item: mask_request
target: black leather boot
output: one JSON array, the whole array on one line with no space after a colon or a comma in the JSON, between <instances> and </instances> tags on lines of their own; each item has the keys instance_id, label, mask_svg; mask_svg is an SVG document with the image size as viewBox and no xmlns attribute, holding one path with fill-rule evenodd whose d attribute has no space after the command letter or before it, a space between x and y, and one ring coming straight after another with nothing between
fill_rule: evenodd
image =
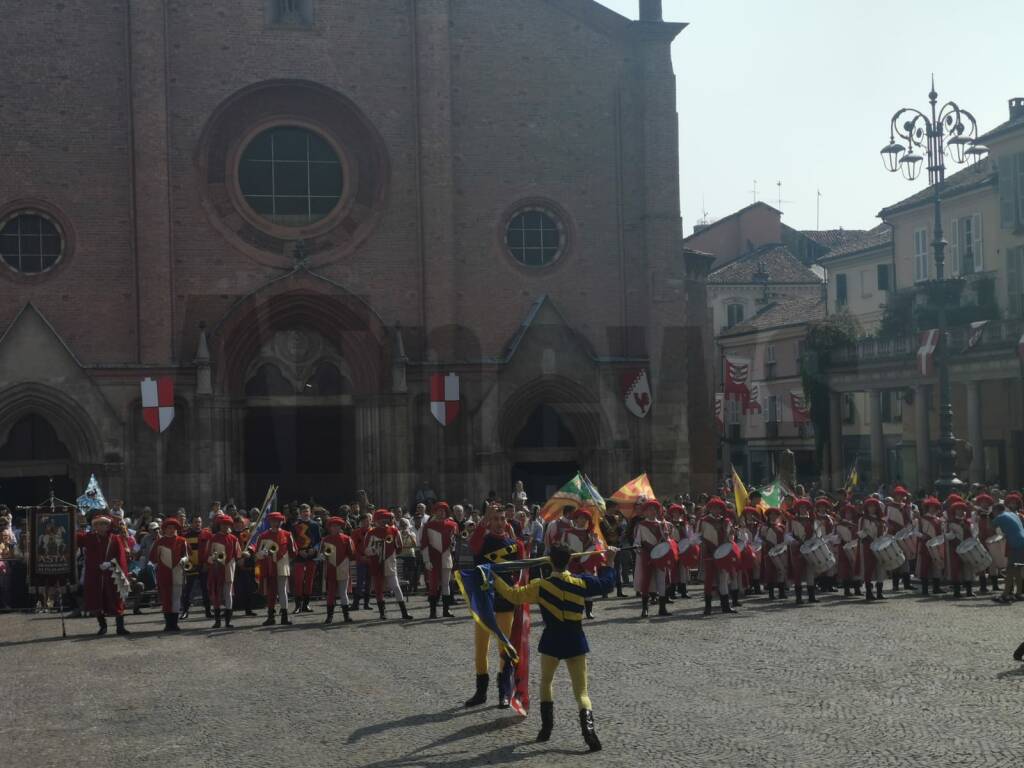
<instances>
[{"instance_id":1,"label":"black leather boot","mask_svg":"<svg viewBox=\"0 0 1024 768\"><path fill-rule=\"evenodd\" d=\"M785 583L779 583L779 592L778 594L779 598L785 600L788 596L788 591Z\"/></svg>"},{"instance_id":2,"label":"black leather boot","mask_svg":"<svg viewBox=\"0 0 1024 768\"><path fill-rule=\"evenodd\" d=\"M762 594L762 585L760 581L756 579L753 583L754 594L758 594L758 595Z\"/></svg>"},{"instance_id":3,"label":"black leather boot","mask_svg":"<svg viewBox=\"0 0 1024 768\"><path fill-rule=\"evenodd\" d=\"M287 610L282 608L280 612L280 623L282 626L291 625L292 623L289 619Z\"/></svg>"},{"instance_id":4,"label":"black leather boot","mask_svg":"<svg viewBox=\"0 0 1024 768\"><path fill-rule=\"evenodd\" d=\"M547 742L550 738L553 728L554 723L553 708L553 702L542 702L540 704L540 710L542 725L536 739L537 742Z\"/></svg>"},{"instance_id":5,"label":"black leather boot","mask_svg":"<svg viewBox=\"0 0 1024 768\"><path fill-rule=\"evenodd\" d=\"M489 682L489 674L478 674L476 677L476 691L474 695L465 702L465 707L471 707L480 705L486 702L486 698Z\"/></svg>"},{"instance_id":6,"label":"black leather boot","mask_svg":"<svg viewBox=\"0 0 1024 768\"><path fill-rule=\"evenodd\" d=\"M233 615L233 610L227 609L223 610L224 622L224 628L233 628L233 625L231 623L231 619Z\"/></svg>"},{"instance_id":7,"label":"black leather boot","mask_svg":"<svg viewBox=\"0 0 1024 768\"><path fill-rule=\"evenodd\" d=\"M455 618L454 614L450 610L452 603L452 599L450 596L446 596L442 595L442 617L447 618Z\"/></svg>"},{"instance_id":8,"label":"black leather boot","mask_svg":"<svg viewBox=\"0 0 1024 768\"><path fill-rule=\"evenodd\" d=\"M817 603L816 594L816 587L809 585L808 588L808 603Z\"/></svg>"},{"instance_id":9,"label":"black leather boot","mask_svg":"<svg viewBox=\"0 0 1024 768\"><path fill-rule=\"evenodd\" d=\"M591 710L580 710L580 721L582 734L585 742L591 752L601 751L602 746L596 733L593 717Z\"/></svg>"},{"instance_id":10,"label":"black leather boot","mask_svg":"<svg viewBox=\"0 0 1024 768\"><path fill-rule=\"evenodd\" d=\"M588 619L594 619L593 610L593 601L585 601L585 617Z\"/></svg>"},{"instance_id":11,"label":"black leather boot","mask_svg":"<svg viewBox=\"0 0 1024 768\"><path fill-rule=\"evenodd\" d=\"M861 588L861 582L854 582L853 586L854 588L854 595L858 597L862 595Z\"/></svg>"},{"instance_id":12,"label":"black leather boot","mask_svg":"<svg viewBox=\"0 0 1024 768\"><path fill-rule=\"evenodd\" d=\"M739 599L739 590L731 590L730 594L732 607L736 608L741 606Z\"/></svg>"},{"instance_id":13,"label":"black leather boot","mask_svg":"<svg viewBox=\"0 0 1024 768\"><path fill-rule=\"evenodd\" d=\"M513 668L511 664L503 660L504 664L498 675L497 688L498 686L498 709L508 709L510 706L510 701L512 690L512 672Z\"/></svg>"},{"instance_id":14,"label":"black leather boot","mask_svg":"<svg viewBox=\"0 0 1024 768\"><path fill-rule=\"evenodd\" d=\"M876 600L882 600L886 599L883 593L884 582L875 582L876 592Z\"/></svg>"},{"instance_id":15,"label":"black leather boot","mask_svg":"<svg viewBox=\"0 0 1024 768\"><path fill-rule=\"evenodd\" d=\"M942 588L941 584L941 580L938 578L932 578L932 593L936 595L941 594L945 594L948 592Z\"/></svg>"},{"instance_id":16,"label":"black leather boot","mask_svg":"<svg viewBox=\"0 0 1024 768\"><path fill-rule=\"evenodd\" d=\"M202 600L203 605L206 618L213 618L213 614L211 610L211 604L208 597Z\"/></svg>"},{"instance_id":17,"label":"black leather boot","mask_svg":"<svg viewBox=\"0 0 1024 768\"><path fill-rule=\"evenodd\" d=\"M964 585L966 592L966 597L974 597L973 588L973 581L965 581Z\"/></svg>"},{"instance_id":18,"label":"black leather boot","mask_svg":"<svg viewBox=\"0 0 1024 768\"><path fill-rule=\"evenodd\" d=\"M332 624L335 610L335 606L331 605L327 605L326 610L326 617L323 623L326 624Z\"/></svg>"},{"instance_id":19,"label":"black leather boot","mask_svg":"<svg viewBox=\"0 0 1024 768\"><path fill-rule=\"evenodd\" d=\"M955 599L961 598L961 584L956 582L953 586L953 595Z\"/></svg>"},{"instance_id":20,"label":"black leather boot","mask_svg":"<svg viewBox=\"0 0 1024 768\"><path fill-rule=\"evenodd\" d=\"M912 589L912 576L911 572L908 572L903 575L903 585L905 589L910 590Z\"/></svg>"},{"instance_id":21,"label":"black leather boot","mask_svg":"<svg viewBox=\"0 0 1024 768\"><path fill-rule=\"evenodd\" d=\"M666 595L664 595L666 602L670 604L674 602L675 590L675 584L667 586L666 591Z\"/></svg>"},{"instance_id":22,"label":"black leather boot","mask_svg":"<svg viewBox=\"0 0 1024 768\"><path fill-rule=\"evenodd\" d=\"M979 575L979 590L980 594L988 594L988 578L984 573Z\"/></svg>"},{"instance_id":23,"label":"black leather boot","mask_svg":"<svg viewBox=\"0 0 1024 768\"><path fill-rule=\"evenodd\" d=\"M131 634L125 627L124 619L124 615L119 615L115 617L116 633L118 635L125 636Z\"/></svg>"},{"instance_id":24,"label":"black leather boot","mask_svg":"<svg viewBox=\"0 0 1024 768\"><path fill-rule=\"evenodd\" d=\"M1013 659L1019 662L1024 660L1024 642L1022 642L1013 653Z\"/></svg>"},{"instance_id":25,"label":"black leather boot","mask_svg":"<svg viewBox=\"0 0 1024 768\"><path fill-rule=\"evenodd\" d=\"M292 613L298 615L302 610L302 603L301 598L296 596L294 599L294 608Z\"/></svg>"},{"instance_id":26,"label":"black leather boot","mask_svg":"<svg viewBox=\"0 0 1024 768\"><path fill-rule=\"evenodd\" d=\"M848 581L844 581L843 586L843 597L848 598L852 596L851 589L851 583Z\"/></svg>"},{"instance_id":27,"label":"black leather boot","mask_svg":"<svg viewBox=\"0 0 1024 768\"><path fill-rule=\"evenodd\" d=\"M163 613L165 625L163 631L164 633L168 633L172 631L171 629L172 619L172 613Z\"/></svg>"},{"instance_id":28,"label":"black leather boot","mask_svg":"<svg viewBox=\"0 0 1024 768\"><path fill-rule=\"evenodd\" d=\"M266 620L262 624L262 626L272 626L276 624L275 611L273 607L268 607L267 612L267 616Z\"/></svg>"},{"instance_id":29,"label":"black leather boot","mask_svg":"<svg viewBox=\"0 0 1024 768\"><path fill-rule=\"evenodd\" d=\"M107 624L106 617L101 614L96 616L99 628L96 635L100 636L105 635L107 632L108 625Z\"/></svg>"},{"instance_id":30,"label":"black leather boot","mask_svg":"<svg viewBox=\"0 0 1024 768\"><path fill-rule=\"evenodd\" d=\"M725 595L720 596L721 613L726 614L731 614L737 613L731 606L729 596Z\"/></svg>"},{"instance_id":31,"label":"black leather boot","mask_svg":"<svg viewBox=\"0 0 1024 768\"><path fill-rule=\"evenodd\" d=\"M342 606L343 619L344 623L353 623L349 613L349 606Z\"/></svg>"},{"instance_id":32,"label":"black leather boot","mask_svg":"<svg viewBox=\"0 0 1024 768\"><path fill-rule=\"evenodd\" d=\"M179 632L181 631L178 623L179 619L179 614L175 613L170 614L171 619L171 623L170 632Z\"/></svg>"},{"instance_id":33,"label":"black leather boot","mask_svg":"<svg viewBox=\"0 0 1024 768\"><path fill-rule=\"evenodd\" d=\"M794 585L795 598L795 604L799 605L803 604L803 585L799 584Z\"/></svg>"},{"instance_id":34,"label":"black leather boot","mask_svg":"<svg viewBox=\"0 0 1024 768\"><path fill-rule=\"evenodd\" d=\"M929 596L929 584L927 579L921 579L921 592L922 596Z\"/></svg>"},{"instance_id":35,"label":"black leather boot","mask_svg":"<svg viewBox=\"0 0 1024 768\"><path fill-rule=\"evenodd\" d=\"M408 621L412 620L413 618L409 613L406 606L406 602L399 602L398 605L400 610L401 616L403 620Z\"/></svg>"},{"instance_id":36,"label":"black leather boot","mask_svg":"<svg viewBox=\"0 0 1024 768\"><path fill-rule=\"evenodd\" d=\"M667 598L664 596L659 596L659 605L658 616L669 616L670 614L666 607L667 602Z\"/></svg>"},{"instance_id":37,"label":"black leather boot","mask_svg":"<svg viewBox=\"0 0 1024 768\"><path fill-rule=\"evenodd\" d=\"M866 601L874 601L875 597L873 591L873 587L871 582L865 582L866 597Z\"/></svg>"},{"instance_id":38,"label":"black leather boot","mask_svg":"<svg viewBox=\"0 0 1024 768\"><path fill-rule=\"evenodd\" d=\"M428 598L429 612L428 619L437 619L437 606L438 598L433 596Z\"/></svg>"},{"instance_id":39,"label":"black leather boot","mask_svg":"<svg viewBox=\"0 0 1024 768\"><path fill-rule=\"evenodd\" d=\"M642 605L641 618L648 618L649 598L645 592L642 597Z\"/></svg>"},{"instance_id":40,"label":"black leather boot","mask_svg":"<svg viewBox=\"0 0 1024 768\"><path fill-rule=\"evenodd\" d=\"M999 590L998 574L992 574L990 577L992 590L995 592Z\"/></svg>"},{"instance_id":41,"label":"black leather boot","mask_svg":"<svg viewBox=\"0 0 1024 768\"><path fill-rule=\"evenodd\" d=\"M773 585L768 585L767 590L767 600L771 601L775 600L775 589Z\"/></svg>"},{"instance_id":42,"label":"black leather boot","mask_svg":"<svg viewBox=\"0 0 1024 768\"><path fill-rule=\"evenodd\" d=\"M212 629L217 629L221 628L221 608L215 608L214 615L215 619Z\"/></svg>"},{"instance_id":43,"label":"black leather boot","mask_svg":"<svg viewBox=\"0 0 1024 768\"><path fill-rule=\"evenodd\" d=\"M705 594L705 606L703 614L705 616L710 616L712 613L712 596L709 594Z\"/></svg>"},{"instance_id":44,"label":"black leather boot","mask_svg":"<svg viewBox=\"0 0 1024 768\"><path fill-rule=\"evenodd\" d=\"M616 587L616 597L621 598L627 597L623 591L621 584ZM542 708L544 703L542 701Z\"/></svg>"},{"instance_id":45,"label":"black leather boot","mask_svg":"<svg viewBox=\"0 0 1024 768\"><path fill-rule=\"evenodd\" d=\"M377 601L377 606L379 614L379 620L386 620L385 603L384 601Z\"/></svg>"},{"instance_id":46,"label":"black leather boot","mask_svg":"<svg viewBox=\"0 0 1024 768\"><path fill-rule=\"evenodd\" d=\"M686 583L680 583L680 594L679 596L683 599L689 599L690 597L688 594L687 587Z\"/></svg>"},{"instance_id":47,"label":"black leather boot","mask_svg":"<svg viewBox=\"0 0 1024 768\"><path fill-rule=\"evenodd\" d=\"M310 613L314 612L312 608L311 609L309 605L310 599L308 596L303 598L302 612L306 613Z\"/></svg>"},{"instance_id":48,"label":"black leather boot","mask_svg":"<svg viewBox=\"0 0 1024 768\"><path fill-rule=\"evenodd\" d=\"M895 593L900 591L900 577L897 575L892 575L892 587L891 592Z\"/></svg>"}]
</instances>

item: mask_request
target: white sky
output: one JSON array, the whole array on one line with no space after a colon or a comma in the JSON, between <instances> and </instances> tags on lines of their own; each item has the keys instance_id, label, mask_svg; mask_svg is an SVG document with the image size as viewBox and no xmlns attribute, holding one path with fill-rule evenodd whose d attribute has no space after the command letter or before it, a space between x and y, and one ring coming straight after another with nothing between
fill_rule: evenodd
<instances>
[{"instance_id":1,"label":"white sky","mask_svg":"<svg viewBox=\"0 0 1024 768\"><path fill-rule=\"evenodd\" d=\"M878 152L888 141L890 116L903 105L925 109L933 70L940 103L952 99L976 116L981 133L1008 119L1007 99L1024 94L1024 0L904 0L900 2L865 0L664 0L664 19L690 23L673 44L680 124L681 195L684 233L688 235L704 211L718 219L753 201L754 179L760 200L778 206L777 180L782 182L784 221L797 229L816 229L816 191L821 189L820 228L870 228L879 222L874 215L884 206L910 195L923 185L884 171ZM628 18L637 18L639 0L598 0Z\"/></svg>"}]
</instances>

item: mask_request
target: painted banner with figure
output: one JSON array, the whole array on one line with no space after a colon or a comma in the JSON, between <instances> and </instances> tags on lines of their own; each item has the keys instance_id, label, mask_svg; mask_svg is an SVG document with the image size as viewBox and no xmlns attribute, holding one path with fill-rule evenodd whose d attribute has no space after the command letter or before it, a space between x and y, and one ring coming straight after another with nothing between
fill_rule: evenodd
<instances>
[{"instance_id":1,"label":"painted banner with figure","mask_svg":"<svg viewBox=\"0 0 1024 768\"><path fill-rule=\"evenodd\" d=\"M76 516L74 507L59 507L52 509L48 506L29 508L27 516L26 554L28 561L28 579L30 586L38 587L62 584L77 585L75 537Z\"/></svg>"}]
</instances>

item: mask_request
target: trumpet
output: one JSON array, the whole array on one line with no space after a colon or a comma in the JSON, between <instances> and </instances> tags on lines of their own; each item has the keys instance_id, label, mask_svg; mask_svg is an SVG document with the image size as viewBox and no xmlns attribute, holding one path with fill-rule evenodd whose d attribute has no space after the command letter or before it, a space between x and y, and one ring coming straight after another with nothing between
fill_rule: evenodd
<instances>
[{"instance_id":1,"label":"trumpet","mask_svg":"<svg viewBox=\"0 0 1024 768\"><path fill-rule=\"evenodd\" d=\"M392 544L394 541L394 537L390 535L388 535L388 536L384 538L384 543L387 544Z\"/></svg>"},{"instance_id":2,"label":"trumpet","mask_svg":"<svg viewBox=\"0 0 1024 768\"><path fill-rule=\"evenodd\" d=\"M261 544L262 551L276 558L278 551L278 546L277 542L269 540L264 540Z\"/></svg>"},{"instance_id":3,"label":"trumpet","mask_svg":"<svg viewBox=\"0 0 1024 768\"><path fill-rule=\"evenodd\" d=\"M459 536L464 540L468 538L469 534L469 530L468 529L464 529L460 532Z\"/></svg>"},{"instance_id":4,"label":"trumpet","mask_svg":"<svg viewBox=\"0 0 1024 768\"><path fill-rule=\"evenodd\" d=\"M323 556L327 559L333 559L335 552L335 547L331 544L324 544L322 551Z\"/></svg>"},{"instance_id":5,"label":"trumpet","mask_svg":"<svg viewBox=\"0 0 1024 768\"><path fill-rule=\"evenodd\" d=\"M220 564L224 564L226 561L226 553L217 551L213 553L213 559L215 563Z\"/></svg>"}]
</instances>

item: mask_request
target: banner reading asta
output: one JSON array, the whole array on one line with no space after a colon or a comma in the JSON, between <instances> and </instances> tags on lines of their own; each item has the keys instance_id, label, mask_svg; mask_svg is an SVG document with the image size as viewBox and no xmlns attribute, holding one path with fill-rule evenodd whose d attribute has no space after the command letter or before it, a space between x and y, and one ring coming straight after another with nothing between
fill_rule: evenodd
<instances>
[{"instance_id":1,"label":"banner reading asta","mask_svg":"<svg viewBox=\"0 0 1024 768\"><path fill-rule=\"evenodd\" d=\"M48 507L35 507L28 510L26 544L29 572L29 585L38 587L62 583L72 585L77 584L75 538L75 509L68 507L57 508L52 510Z\"/></svg>"}]
</instances>

